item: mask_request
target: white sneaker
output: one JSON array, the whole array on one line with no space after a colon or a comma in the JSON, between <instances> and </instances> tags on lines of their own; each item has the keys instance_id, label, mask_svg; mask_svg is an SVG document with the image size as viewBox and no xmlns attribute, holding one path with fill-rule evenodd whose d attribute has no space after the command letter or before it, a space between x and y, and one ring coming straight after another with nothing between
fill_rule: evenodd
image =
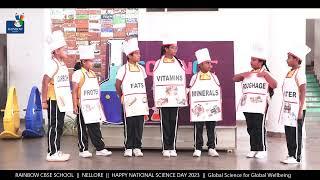
<instances>
[{"instance_id":1,"label":"white sneaker","mask_svg":"<svg viewBox=\"0 0 320 180\"><path fill-rule=\"evenodd\" d=\"M297 164L300 162L296 162L298 161L293 157L287 157L285 160L281 161L282 163L289 164Z\"/></svg>"},{"instance_id":2,"label":"white sneaker","mask_svg":"<svg viewBox=\"0 0 320 180\"><path fill-rule=\"evenodd\" d=\"M132 157L132 149L126 149L124 153L124 157Z\"/></svg>"},{"instance_id":3,"label":"white sneaker","mask_svg":"<svg viewBox=\"0 0 320 180\"><path fill-rule=\"evenodd\" d=\"M79 152L79 156L85 158L92 157L92 153L91 153L88 151L82 151L84 152Z\"/></svg>"},{"instance_id":4,"label":"white sneaker","mask_svg":"<svg viewBox=\"0 0 320 180\"><path fill-rule=\"evenodd\" d=\"M134 156L138 157L142 157L143 156L143 152L142 154L141 149L137 149L137 148L133 150L133 152Z\"/></svg>"},{"instance_id":5,"label":"white sneaker","mask_svg":"<svg viewBox=\"0 0 320 180\"><path fill-rule=\"evenodd\" d=\"M170 151L168 150L163 150L163 152L162 153L164 157L170 157Z\"/></svg>"},{"instance_id":6,"label":"white sneaker","mask_svg":"<svg viewBox=\"0 0 320 180\"><path fill-rule=\"evenodd\" d=\"M218 157L219 155L215 149L210 148L208 151L208 154L209 156Z\"/></svg>"},{"instance_id":7,"label":"white sneaker","mask_svg":"<svg viewBox=\"0 0 320 180\"><path fill-rule=\"evenodd\" d=\"M96 155L99 156L109 156L113 153L112 152L107 150L108 149L102 149L104 150L96 151Z\"/></svg>"},{"instance_id":8,"label":"white sneaker","mask_svg":"<svg viewBox=\"0 0 320 180\"><path fill-rule=\"evenodd\" d=\"M255 151L250 151L246 156L247 158L251 158L255 157L255 156L257 152Z\"/></svg>"},{"instance_id":9,"label":"white sneaker","mask_svg":"<svg viewBox=\"0 0 320 180\"><path fill-rule=\"evenodd\" d=\"M170 156L175 157L177 156L176 150L170 150Z\"/></svg>"},{"instance_id":10,"label":"white sneaker","mask_svg":"<svg viewBox=\"0 0 320 180\"><path fill-rule=\"evenodd\" d=\"M200 157L201 155L201 151L199 150L195 150L193 154L193 157Z\"/></svg>"},{"instance_id":11,"label":"white sneaker","mask_svg":"<svg viewBox=\"0 0 320 180\"><path fill-rule=\"evenodd\" d=\"M65 154L60 151L56 152L55 154L52 154L51 157L49 153L48 152L46 159L47 161L54 162L54 161L56 162L60 162L69 160L70 156L70 154Z\"/></svg>"},{"instance_id":12,"label":"white sneaker","mask_svg":"<svg viewBox=\"0 0 320 180\"><path fill-rule=\"evenodd\" d=\"M261 159L266 157L267 155L267 151L258 151L255 156L255 158Z\"/></svg>"}]
</instances>

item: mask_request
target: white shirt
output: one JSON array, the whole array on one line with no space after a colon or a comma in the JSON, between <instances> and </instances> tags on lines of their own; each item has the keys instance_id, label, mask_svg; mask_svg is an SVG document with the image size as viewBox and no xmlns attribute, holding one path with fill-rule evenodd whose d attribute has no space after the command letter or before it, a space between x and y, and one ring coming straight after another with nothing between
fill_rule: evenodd
<instances>
[{"instance_id":1,"label":"white shirt","mask_svg":"<svg viewBox=\"0 0 320 180\"><path fill-rule=\"evenodd\" d=\"M46 75L50 77L51 78L53 78L54 74L57 72L58 68L57 64L56 63L52 58L48 63L46 67L45 68L44 75ZM59 65L64 65L66 64L62 61L56 60L57 61L61 64Z\"/></svg>"},{"instance_id":2,"label":"white shirt","mask_svg":"<svg viewBox=\"0 0 320 180\"><path fill-rule=\"evenodd\" d=\"M305 73L301 70L303 69L299 69L299 70L296 75L296 80L298 84L298 86L303 85L301 84L306 84L306 82L307 82Z\"/></svg>"},{"instance_id":3,"label":"white shirt","mask_svg":"<svg viewBox=\"0 0 320 180\"><path fill-rule=\"evenodd\" d=\"M124 65L120 67L117 72L116 79L120 80L121 81L123 80L125 73L126 69L125 71L126 65ZM146 71L145 73L145 68L139 64L137 65L141 68L139 69L142 69L143 73L143 77L146 78L147 78Z\"/></svg>"},{"instance_id":4,"label":"white shirt","mask_svg":"<svg viewBox=\"0 0 320 180\"><path fill-rule=\"evenodd\" d=\"M72 82L79 83L81 79L82 75L83 77L83 72L82 74L81 69L80 69L76 71L72 74Z\"/></svg>"},{"instance_id":5,"label":"white shirt","mask_svg":"<svg viewBox=\"0 0 320 180\"><path fill-rule=\"evenodd\" d=\"M301 68L300 68L297 73L296 76L296 81L299 87L302 85L307 83L306 76L304 72L303 72ZM304 104L303 106L303 110L306 110L306 96L305 98Z\"/></svg>"}]
</instances>

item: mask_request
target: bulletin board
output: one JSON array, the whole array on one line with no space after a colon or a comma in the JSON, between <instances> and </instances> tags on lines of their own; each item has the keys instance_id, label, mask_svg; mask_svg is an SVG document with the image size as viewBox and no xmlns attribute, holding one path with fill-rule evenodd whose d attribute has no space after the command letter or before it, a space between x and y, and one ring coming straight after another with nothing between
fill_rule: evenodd
<instances>
[{"instance_id":1,"label":"bulletin board","mask_svg":"<svg viewBox=\"0 0 320 180\"><path fill-rule=\"evenodd\" d=\"M66 9L51 9L50 12L52 22L51 27L52 31L57 30L62 30L64 34L68 47L68 59L66 60L66 64L69 69L70 76L73 72L73 68L75 64L79 59L78 45L95 45L94 71L98 78L99 82L101 82L107 78L108 72L107 66L108 56L108 40L113 39L123 39L127 36L138 36L138 8L90 8L84 9L68 8Z\"/></svg>"}]
</instances>

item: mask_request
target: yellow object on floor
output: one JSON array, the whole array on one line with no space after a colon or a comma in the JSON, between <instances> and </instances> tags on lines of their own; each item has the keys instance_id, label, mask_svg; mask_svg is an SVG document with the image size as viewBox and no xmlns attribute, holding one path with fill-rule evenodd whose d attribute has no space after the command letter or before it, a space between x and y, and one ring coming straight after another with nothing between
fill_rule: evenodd
<instances>
[{"instance_id":1,"label":"yellow object on floor","mask_svg":"<svg viewBox=\"0 0 320 180\"><path fill-rule=\"evenodd\" d=\"M21 138L20 123L20 116L19 109L18 100L15 87L10 87L8 94L6 105L4 112L5 112L4 115L3 123L4 131L0 134L0 138L3 139L17 139Z\"/></svg>"}]
</instances>

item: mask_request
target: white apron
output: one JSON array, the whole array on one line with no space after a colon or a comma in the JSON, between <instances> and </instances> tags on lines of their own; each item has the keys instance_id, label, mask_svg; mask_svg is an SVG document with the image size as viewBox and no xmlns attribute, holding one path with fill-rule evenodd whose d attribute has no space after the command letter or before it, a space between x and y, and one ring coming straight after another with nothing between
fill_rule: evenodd
<instances>
[{"instance_id":1,"label":"white apron","mask_svg":"<svg viewBox=\"0 0 320 180\"><path fill-rule=\"evenodd\" d=\"M265 114L266 112L267 103L269 96L268 89L269 85L267 81L262 77L257 77L258 73L252 72L251 71L251 75L243 80L242 83L242 92L243 94L238 105L238 107L237 111L240 112L258 113Z\"/></svg>"},{"instance_id":2,"label":"white apron","mask_svg":"<svg viewBox=\"0 0 320 180\"><path fill-rule=\"evenodd\" d=\"M81 86L80 93L80 106L84 120L85 124L97 123L101 122L102 116L102 112L100 101L100 90L98 81L96 76L91 77L88 73L88 72L83 69L81 69L85 79L83 85Z\"/></svg>"},{"instance_id":3,"label":"white apron","mask_svg":"<svg viewBox=\"0 0 320 180\"><path fill-rule=\"evenodd\" d=\"M63 64L63 65L55 59L53 59L57 64L58 65L58 69L56 74L55 74L53 78L54 82L54 89L56 97L57 104L60 111L61 112L66 112L70 111L71 112L73 111L73 107L72 96L71 91L69 78L69 74L67 66Z\"/></svg>"},{"instance_id":4,"label":"white apron","mask_svg":"<svg viewBox=\"0 0 320 180\"><path fill-rule=\"evenodd\" d=\"M142 68L138 65L139 69L139 72L131 72L129 69L129 65L125 63L125 74L122 81L122 88L124 99L123 107L124 107L125 116L128 117L144 115L149 115L149 110L147 96L144 76Z\"/></svg>"},{"instance_id":5,"label":"white apron","mask_svg":"<svg viewBox=\"0 0 320 180\"><path fill-rule=\"evenodd\" d=\"M216 76L210 73L212 79L208 80L201 80L200 77L200 73L198 73L196 79L194 83L190 88L189 94L190 108L190 118L191 122L208 121L221 121L222 119L222 98L220 84L215 80Z\"/></svg>"},{"instance_id":6,"label":"white apron","mask_svg":"<svg viewBox=\"0 0 320 180\"><path fill-rule=\"evenodd\" d=\"M162 57L157 66L158 67L154 67L153 78L154 100L155 107L180 107L187 106L186 91L186 81L185 70L181 66L176 58L173 63L166 63L163 61L164 57L163 55Z\"/></svg>"},{"instance_id":7,"label":"white apron","mask_svg":"<svg viewBox=\"0 0 320 180\"><path fill-rule=\"evenodd\" d=\"M298 70L296 70L293 75L292 77L286 77L284 80L282 88L283 98L282 105L280 113L280 119L279 119L282 124L286 126L296 127L297 125L298 116L299 110L299 88L296 81L295 81Z\"/></svg>"}]
</instances>

